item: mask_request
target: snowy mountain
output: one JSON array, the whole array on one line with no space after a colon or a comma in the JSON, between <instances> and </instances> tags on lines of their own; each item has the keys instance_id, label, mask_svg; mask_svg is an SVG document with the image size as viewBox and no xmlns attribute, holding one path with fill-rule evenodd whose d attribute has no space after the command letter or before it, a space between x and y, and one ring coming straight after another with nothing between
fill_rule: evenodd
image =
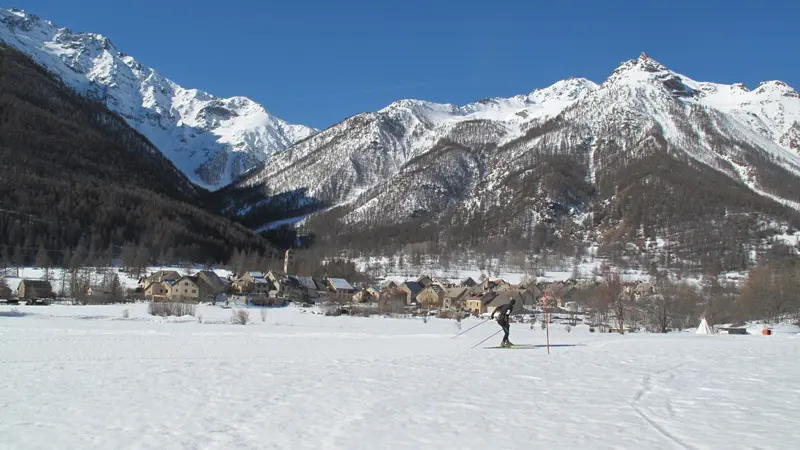
<instances>
[{"instance_id":1,"label":"snowy mountain","mask_svg":"<svg viewBox=\"0 0 800 450\"><path fill-rule=\"evenodd\" d=\"M269 162L237 183L240 188L261 189L268 197L238 210L247 212L276 202L298 208L286 217L309 214L309 204L319 211L303 221L311 231L335 238L347 235L370 236L371 242L426 241L455 244L486 241L490 236L512 236L526 246L564 242L570 234L594 235L593 241L662 239L692 222L706 234L710 220L733 221L733 217L756 217L761 212L783 224L795 223L800 205L800 146L800 94L783 82L770 81L749 92L744 86L697 82L645 56L622 63L601 85L576 77L528 94L507 99L489 99L461 107L406 99L373 113L358 114L274 155ZM413 230L414 236L398 237L399 230ZM729 224L738 230L747 226L738 222Z\"/></svg>"},{"instance_id":2,"label":"snowy mountain","mask_svg":"<svg viewBox=\"0 0 800 450\"><path fill-rule=\"evenodd\" d=\"M523 136L530 128L543 121L556 116L567 107L596 90L598 86L586 79L569 79L531 93L510 98L493 98L462 106L435 103L418 100L400 100L377 112L360 114L343 121L284 151L276 154L261 170L248 175L241 185L251 185L263 182L275 193L304 190L306 195L319 201L334 204L352 202L361 193L376 186L397 174L411 161L428 153L442 140L499 145Z\"/></svg>"},{"instance_id":3,"label":"snowy mountain","mask_svg":"<svg viewBox=\"0 0 800 450\"><path fill-rule=\"evenodd\" d=\"M245 97L219 98L202 91L181 87L161 74L116 49L108 38L94 33L76 33L18 9L0 9L0 40L20 50L57 75L73 89L99 97L113 111L119 114L134 128L143 134L195 183L210 189L216 189L229 183L244 171L265 160L273 153L314 134L316 130L306 126L289 124L271 114L262 106Z\"/></svg>"},{"instance_id":4,"label":"snowy mountain","mask_svg":"<svg viewBox=\"0 0 800 450\"><path fill-rule=\"evenodd\" d=\"M401 99L379 111L358 114L322 131L283 122L246 97L218 98L202 91L186 89L117 50L104 35L75 33L14 8L0 11L0 39L25 53L79 91L96 96L146 137L192 181L215 191L212 201L257 230L299 223L324 240L350 246L357 237L367 246L384 247L409 244L507 246L513 239L519 248L560 250L588 241L602 245L634 241L640 246L675 241L694 252L723 240L727 259L741 258L768 236L800 224L800 93L782 81L767 81L751 90L741 84L728 85L696 81L668 68L644 54L619 65L602 84L574 77L524 95L487 99L463 106Z\"/></svg>"},{"instance_id":5,"label":"snowy mountain","mask_svg":"<svg viewBox=\"0 0 800 450\"><path fill-rule=\"evenodd\" d=\"M127 124L120 116L71 89L25 54L7 45L0 43L0 180L0 246L7 258L11 248L20 262L31 261L32 252L20 249L46 245L52 262L60 265L80 262L110 261L115 250L124 246L136 253L135 246L142 246L141 261L147 255L173 261L177 258L227 260L235 248L270 249L267 241L249 229L212 211L207 197L214 195L199 189L146 138Z\"/></svg>"}]
</instances>

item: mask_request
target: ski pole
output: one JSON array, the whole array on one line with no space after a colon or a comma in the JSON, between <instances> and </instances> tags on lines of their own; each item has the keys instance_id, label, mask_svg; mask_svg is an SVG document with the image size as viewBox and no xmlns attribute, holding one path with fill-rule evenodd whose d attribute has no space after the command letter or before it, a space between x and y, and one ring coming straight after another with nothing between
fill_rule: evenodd
<instances>
[{"instance_id":1,"label":"ski pole","mask_svg":"<svg viewBox=\"0 0 800 450\"><path fill-rule=\"evenodd\" d=\"M485 342L496 335L500 333L503 329L497 331L490 336L488 337L476 344L472 347L473 349L477 347L479 345Z\"/></svg>"},{"instance_id":2,"label":"ski pole","mask_svg":"<svg viewBox=\"0 0 800 450\"><path fill-rule=\"evenodd\" d=\"M483 324L487 322L492 319L485 319L485 320L463 331L452 337L453 338L457 337L477 327L478 326Z\"/></svg>"}]
</instances>

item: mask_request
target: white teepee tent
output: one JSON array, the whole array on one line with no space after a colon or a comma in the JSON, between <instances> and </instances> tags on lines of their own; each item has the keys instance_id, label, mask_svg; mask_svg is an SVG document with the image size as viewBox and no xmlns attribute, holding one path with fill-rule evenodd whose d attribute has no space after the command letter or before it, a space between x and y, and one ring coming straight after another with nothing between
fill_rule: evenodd
<instances>
[{"instance_id":1,"label":"white teepee tent","mask_svg":"<svg viewBox=\"0 0 800 450\"><path fill-rule=\"evenodd\" d=\"M705 317L704 317L701 322L696 331L696 334L707 335L716 334L712 327L709 325Z\"/></svg>"}]
</instances>

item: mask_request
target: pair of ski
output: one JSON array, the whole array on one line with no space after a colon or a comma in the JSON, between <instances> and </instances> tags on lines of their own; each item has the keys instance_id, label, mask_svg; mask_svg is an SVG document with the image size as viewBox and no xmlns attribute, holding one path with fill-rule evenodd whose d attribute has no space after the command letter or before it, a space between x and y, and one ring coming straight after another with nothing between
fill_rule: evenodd
<instances>
[{"instance_id":1,"label":"pair of ski","mask_svg":"<svg viewBox=\"0 0 800 450\"><path fill-rule=\"evenodd\" d=\"M544 346L539 346L531 344L524 344L520 345L500 346L494 346L484 347L482 348L489 349L535 349Z\"/></svg>"}]
</instances>

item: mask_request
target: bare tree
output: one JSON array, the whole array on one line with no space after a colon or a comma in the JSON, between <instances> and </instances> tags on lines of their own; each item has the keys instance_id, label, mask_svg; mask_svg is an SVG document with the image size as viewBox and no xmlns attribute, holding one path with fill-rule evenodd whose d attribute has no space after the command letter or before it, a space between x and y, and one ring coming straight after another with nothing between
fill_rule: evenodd
<instances>
[{"instance_id":1,"label":"bare tree","mask_svg":"<svg viewBox=\"0 0 800 450\"><path fill-rule=\"evenodd\" d=\"M593 303L594 309L600 313L604 320L607 320L609 312L613 315L620 333L624 333L624 326L626 313L629 306L629 300L628 295L623 293L623 286L619 274L614 271L610 271L605 274L605 280L597 290L597 294Z\"/></svg>"},{"instance_id":2,"label":"bare tree","mask_svg":"<svg viewBox=\"0 0 800 450\"><path fill-rule=\"evenodd\" d=\"M9 275L7 270L11 265L11 257L9 253L9 247L4 246L0 254L0 267L2 267L2 275Z\"/></svg>"},{"instance_id":3,"label":"bare tree","mask_svg":"<svg viewBox=\"0 0 800 450\"><path fill-rule=\"evenodd\" d=\"M655 287L655 293L649 296L646 303L647 307L648 320L651 329L660 333L665 333L674 327L683 328L696 320L698 295L693 287L685 283L674 284L668 280L658 281Z\"/></svg>"},{"instance_id":4,"label":"bare tree","mask_svg":"<svg viewBox=\"0 0 800 450\"><path fill-rule=\"evenodd\" d=\"M580 263L580 258L576 256L573 260L571 276L571 278L577 280L581 278Z\"/></svg>"},{"instance_id":5,"label":"bare tree","mask_svg":"<svg viewBox=\"0 0 800 450\"><path fill-rule=\"evenodd\" d=\"M124 298L124 294L123 290L118 274L114 272L109 285L108 290L111 302L116 303L122 302Z\"/></svg>"},{"instance_id":6,"label":"bare tree","mask_svg":"<svg viewBox=\"0 0 800 450\"><path fill-rule=\"evenodd\" d=\"M800 310L800 302L796 293L800 290L800 269L786 260L764 264L751 271L747 282L742 290L741 297L742 306L749 317L779 322L791 314L796 313Z\"/></svg>"},{"instance_id":7,"label":"bare tree","mask_svg":"<svg viewBox=\"0 0 800 450\"><path fill-rule=\"evenodd\" d=\"M389 289L385 289L379 294L378 303L378 308L381 313L394 315L395 314L399 314L403 312L406 303L407 295L406 293L396 288Z\"/></svg>"},{"instance_id":8,"label":"bare tree","mask_svg":"<svg viewBox=\"0 0 800 450\"><path fill-rule=\"evenodd\" d=\"M186 276L191 276L193 273L194 266L192 262L192 261L187 258L182 261L184 270L186 271Z\"/></svg>"},{"instance_id":9,"label":"bare tree","mask_svg":"<svg viewBox=\"0 0 800 450\"><path fill-rule=\"evenodd\" d=\"M24 250L19 246L17 246L14 251L13 260L13 264L16 269L16 277L20 277L20 269L24 269L26 262L26 255Z\"/></svg>"},{"instance_id":10,"label":"bare tree","mask_svg":"<svg viewBox=\"0 0 800 450\"><path fill-rule=\"evenodd\" d=\"M37 267L45 270L44 279L48 281L50 280L50 271L52 264L52 262L48 252L44 245L41 245L38 250L35 263Z\"/></svg>"},{"instance_id":11,"label":"bare tree","mask_svg":"<svg viewBox=\"0 0 800 450\"><path fill-rule=\"evenodd\" d=\"M250 322L249 314L248 310L244 309L237 309L232 312L231 321L232 324L242 325L246 325Z\"/></svg>"},{"instance_id":12,"label":"bare tree","mask_svg":"<svg viewBox=\"0 0 800 450\"><path fill-rule=\"evenodd\" d=\"M148 250L144 245L140 245L137 249L135 255L132 273L133 277L137 279L141 277L143 273L146 273L150 258L150 254Z\"/></svg>"},{"instance_id":13,"label":"bare tree","mask_svg":"<svg viewBox=\"0 0 800 450\"><path fill-rule=\"evenodd\" d=\"M88 292L91 285L88 270L72 269L70 283L70 289L72 298L79 304L85 304L89 299Z\"/></svg>"},{"instance_id":14,"label":"bare tree","mask_svg":"<svg viewBox=\"0 0 800 450\"><path fill-rule=\"evenodd\" d=\"M6 290L4 289L9 287L3 273L0 273L0 291Z\"/></svg>"},{"instance_id":15,"label":"bare tree","mask_svg":"<svg viewBox=\"0 0 800 450\"><path fill-rule=\"evenodd\" d=\"M133 243L127 242L123 245L120 255L121 265L124 271L131 273L133 273L136 265L136 253L137 249Z\"/></svg>"},{"instance_id":16,"label":"bare tree","mask_svg":"<svg viewBox=\"0 0 800 450\"><path fill-rule=\"evenodd\" d=\"M665 272L659 271L654 265L650 269L650 274L652 285L652 291L646 300L646 310L648 317L650 328L660 333L666 333L672 325L675 306L678 300L680 293L676 290Z\"/></svg>"},{"instance_id":17,"label":"bare tree","mask_svg":"<svg viewBox=\"0 0 800 450\"><path fill-rule=\"evenodd\" d=\"M58 296L61 297L66 297L67 293L66 286L67 288L67 278L68 270L65 268L61 270L60 287L59 286Z\"/></svg>"}]
</instances>

